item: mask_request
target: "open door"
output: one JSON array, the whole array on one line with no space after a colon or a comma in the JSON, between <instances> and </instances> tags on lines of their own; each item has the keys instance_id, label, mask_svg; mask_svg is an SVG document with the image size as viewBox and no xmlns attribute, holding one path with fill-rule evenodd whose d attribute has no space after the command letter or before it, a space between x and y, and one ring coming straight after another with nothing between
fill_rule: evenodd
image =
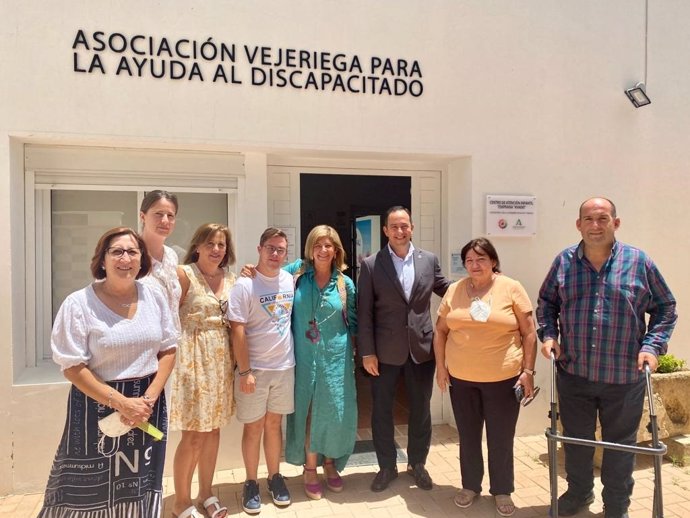
<instances>
[{"instance_id":1,"label":"open door","mask_svg":"<svg viewBox=\"0 0 690 518\"><path fill-rule=\"evenodd\" d=\"M299 207L301 244L305 242L309 231L316 225L327 224L333 227L338 233L346 251L348 268L345 272L356 282L357 270L363 254L375 253L381 248L382 226L383 217L388 208L395 205L410 206L412 182L410 176L386 176L301 173L299 177L300 189L300 203ZM357 248L357 231L358 225L362 233L362 243L367 250Z\"/></svg>"},{"instance_id":2,"label":"open door","mask_svg":"<svg viewBox=\"0 0 690 518\"><path fill-rule=\"evenodd\" d=\"M379 251L381 244L381 216L377 215L358 216L353 220L352 229L352 239L353 249L350 256L354 259L352 268L353 272L352 276L354 281L357 282L359 269L363 260Z\"/></svg>"}]
</instances>

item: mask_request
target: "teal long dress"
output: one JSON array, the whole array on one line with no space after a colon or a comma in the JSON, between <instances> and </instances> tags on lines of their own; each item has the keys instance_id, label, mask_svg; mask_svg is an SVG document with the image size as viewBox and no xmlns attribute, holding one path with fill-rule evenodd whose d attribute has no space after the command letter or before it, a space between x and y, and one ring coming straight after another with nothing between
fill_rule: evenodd
<instances>
[{"instance_id":1,"label":"teal long dress","mask_svg":"<svg viewBox=\"0 0 690 518\"><path fill-rule=\"evenodd\" d=\"M325 457L334 458L336 469L343 470L353 450L356 437L357 421L357 410L353 347L351 337L356 335L357 327L354 284L349 277L343 275L347 294L347 326L343 314L343 309L337 283L339 273L335 270L326 286L321 291L315 281L313 266L308 266L299 278L296 285L292 317L292 329L295 347L295 413L287 415L286 444L286 461L295 465L305 464L305 443L307 418L311 407L311 451L319 454L319 464ZM315 344L306 335L312 318L316 319L320 336ZM299 259L283 268L294 275L298 271L303 262Z\"/></svg>"}]
</instances>

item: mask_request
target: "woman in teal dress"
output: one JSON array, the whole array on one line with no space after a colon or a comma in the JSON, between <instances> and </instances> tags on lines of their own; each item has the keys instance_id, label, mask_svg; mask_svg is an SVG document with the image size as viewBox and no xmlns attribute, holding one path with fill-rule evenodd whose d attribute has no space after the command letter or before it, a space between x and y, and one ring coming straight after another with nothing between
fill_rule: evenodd
<instances>
[{"instance_id":1,"label":"woman in teal dress","mask_svg":"<svg viewBox=\"0 0 690 518\"><path fill-rule=\"evenodd\" d=\"M341 272L346 268L344 248L335 229L326 225L320 225L311 230L306 241L303 260L299 259L285 267L296 279L292 324L295 347L295 412L287 416L286 445L286 462L297 465L304 464L304 486L306 495L312 499L320 499L324 492L316 471L318 464L323 464L326 485L331 491L340 492L344 485L338 472L344 468L354 448L357 425L357 407L354 368L353 340L357 330L354 282Z\"/></svg>"}]
</instances>

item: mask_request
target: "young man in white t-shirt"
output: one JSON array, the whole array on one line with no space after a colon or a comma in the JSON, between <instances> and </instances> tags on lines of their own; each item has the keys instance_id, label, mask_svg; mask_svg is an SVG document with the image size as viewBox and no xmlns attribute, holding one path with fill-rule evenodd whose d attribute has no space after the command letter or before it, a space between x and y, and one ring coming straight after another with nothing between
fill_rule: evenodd
<instances>
[{"instance_id":1,"label":"young man in white t-shirt","mask_svg":"<svg viewBox=\"0 0 690 518\"><path fill-rule=\"evenodd\" d=\"M289 492L279 471L280 458L282 450L282 416L294 412L294 348L291 330L291 317L294 293L293 277L281 269L286 257L288 244L286 235L282 230L270 227L262 234L258 248L259 256L255 278L238 278L230 296L227 313L232 328L232 344L237 367L234 388L237 419L244 424L242 450L246 473L242 499L243 510L249 514L259 514L261 505L257 476L262 436L268 473L268 489L275 505L284 507L291 503Z\"/></svg>"}]
</instances>

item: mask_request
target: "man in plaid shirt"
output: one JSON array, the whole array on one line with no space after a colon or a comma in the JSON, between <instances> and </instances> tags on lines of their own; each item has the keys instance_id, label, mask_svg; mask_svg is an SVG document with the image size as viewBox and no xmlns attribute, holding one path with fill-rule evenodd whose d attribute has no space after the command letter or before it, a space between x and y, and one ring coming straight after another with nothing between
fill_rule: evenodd
<instances>
[{"instance_id":1,"label":"man in plaid shirt","mask_svg":"<svg viewBox=\"0 0 690 518\"><path fill-rule=\"evenodd\" d=\"M642 413L645 386L643 366L647 362L653 372L657 368L659 354L664 354L677 319L675 299L654 263L643 251L615 240L615 231L621 226L613 202L604 198L590 198L581 205L576 225L582 236L580 243L565 250L556 257L540 289L537 312L542 352L548 359L552 349L557 357L558 374L559 410L565 436L594 439L598 416L604 441L634 445ZM605 518L626 518L633 487L634 454L606 449L604 453L601 472ZM593 502L593 448L564 444L568 489L558 500L559 516L571 516Z\"/></svg>"}]
</instances>

